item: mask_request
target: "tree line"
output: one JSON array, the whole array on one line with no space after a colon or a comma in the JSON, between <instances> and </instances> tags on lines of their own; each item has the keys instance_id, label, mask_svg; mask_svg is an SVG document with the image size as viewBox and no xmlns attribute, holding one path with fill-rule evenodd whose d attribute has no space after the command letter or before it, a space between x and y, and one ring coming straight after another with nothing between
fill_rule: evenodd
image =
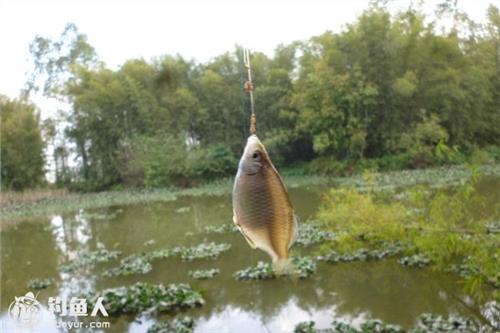
<instances>
[{"instance_id":1,"label":"tree line","mask_svg":"<svg viewBox=\"0 0 500 333\"><path fill-rule=\"evenodd\" d=\"M338 33L328 32L307 40L278 46L272 57L258 52L252 54L255 105L259 135L266 145L275 164L281 167L295 166L308 172L347 173L361 168L392 169L464 162L472 156L495 155L500 158L500 16L498 7L490 5L484 25L474 22L450 2L439 5L434 19L426 16L418 5L413 4L404 11L392 13L380 2L373 2L358 18ZM35 65L19 100L1 99L2 133L2 186L18 189L39 184L43 173L43 143L52 145L57 184L98 191L121 184L153 187L177 185L185 186L233 174L248 133L249 101L243 87L245 72L242 62L242 50L238 47L205 63L200 63L177 56L166 55L151 60L131 59L115 70L106 67L86 38L72 23L68 25L57 41L37 36L29 48ZM36 92L65 101L71 107L57 116L40 123L32 106L26 101ZM16 139L17 135L36 137L29 149ZM451 26L442 27L443 18L451 18ZM29 118L30 125L23 127L16 124ZM74 156L78 167L72 167L68 160ZM19 182L18 177L32 180Z\"/></svg>"}]
</instances>

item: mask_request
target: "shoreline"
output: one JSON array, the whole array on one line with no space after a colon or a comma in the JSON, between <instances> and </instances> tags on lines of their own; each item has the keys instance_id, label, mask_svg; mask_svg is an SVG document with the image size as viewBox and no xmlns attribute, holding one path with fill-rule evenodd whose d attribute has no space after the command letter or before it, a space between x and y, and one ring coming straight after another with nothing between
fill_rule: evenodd
<instances>
[{"instance_id":1,"label":"shoreline","mask_svg":"<svg viewBox=\"0 0 500 333\"><path fill-rule=\"evenodd\" d=\"M117 205L124 205L148 202L159 202L172 201L182 196L219 195L227 195L231 193L233 177L222 179L193 188L163 188L155 189L135 188L87 193L72 193L65 190L51 190L41 189L39 196L34 189L34 198L30 198L28 193L23 192L12 195L7 191L9 201L6 205L3 197L0 208L0 226L41 216L73 211L80 209L102 208ZM400 187L405 187L419 184L432 183L433 187L447 186L458 184L461 180L471 176L471 168L465 165L457 165L434 168L394 171L343 177L336 177L316 175L293 175L287 176L285 170L283 179L289 188L311 185L340 186L351 186L365 188L377 188L377 190L394 190ZM483 176L489 176L500 177L500 163L477 166L477 172ZM375 179L370 183L366 182L365 177ZM16 194L20 199L16 202Z\"/></svg>"}]
</instances>

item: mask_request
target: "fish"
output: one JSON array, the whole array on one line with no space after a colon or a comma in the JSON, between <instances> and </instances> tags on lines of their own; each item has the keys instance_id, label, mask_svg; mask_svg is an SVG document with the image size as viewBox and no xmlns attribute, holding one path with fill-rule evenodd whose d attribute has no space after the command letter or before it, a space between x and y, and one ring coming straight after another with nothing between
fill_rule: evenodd
<instances>
[{"instance_id":1,"label":"fish","mask_svg":"<svg viewBox=\"0 0 500 333\"><path fill-rule=\"evenodd\" d=\"M298 232L298 218L295 213L286 187L281 177L273 164L265 147L256 135L252 134L248 139L239 163L232 194L233 214L233 222L248 243L253 249L257 248L267 253L271 258L275 271L286 274L292 267L289 257L289 250L297 238Z\"/></svg>"}]
</instances>

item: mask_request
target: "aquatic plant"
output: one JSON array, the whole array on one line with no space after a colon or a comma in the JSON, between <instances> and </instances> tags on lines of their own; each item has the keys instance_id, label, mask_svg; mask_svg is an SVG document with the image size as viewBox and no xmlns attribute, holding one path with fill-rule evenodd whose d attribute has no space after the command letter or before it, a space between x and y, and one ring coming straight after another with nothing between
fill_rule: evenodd
<instances>
[{"instance_id":1,"label":"aquatic plant","mask_svg":"<svg viewBox=\"0 0 500 333\"><path fill-rule=\"evenodd\" d=\"M185 316L180 318L175 318L170 321L164 321L156 323L148 329L147 333L192 333L194 330L195 322L191 317Z\"/></svg>"},{"instance_id":2,"label":"aquatic plant","mask_svg":"<svg viewBox=\"0 0 500 333\"><path fill-rule=\"evenodd\" d=\"M198 245L190 247L179 247L173 250L180 254L181 259L186 261L190 261L198 259L213 258L218 257L221 253L226 251L230 249L231 245L227 243L219 243L211 242L209 243L202 243Z\"/></svg>"},{"instance_id":3,"label":"aquatic plant","mask_svg":"<svg viewBox=\"0 0 500 333\"><path fill-rule=\"evenodd\" d=\"M122 259L119 266L105 270L101 275L109 277L116 276L124 276L136 274L146 274L152 270L152 266L149 259L146 255L142 255L132 255Z\"/></svg>"},{"instance_id":4,"label":"aquatic plant","mask_svg":"<svg viewBox=\"0 0 500 333\"><path fill-rule=\"evenodd\" d=\"M233 276L238 280L260 280L273 279L279 276L274 269L272 264L268 262L261 262L260 260L256 266L251 266L239 271L235 272ZM316 264L314 260L308 257L292 257L291 261L295 270L294 272L290 272L291 276L295 274L300 278L306 278L315 273L316 269ZM281 274L283 277L290 274Z\"/></svg>"},{"instance_id":5,"label":"aquatic plant","mask_svg":"<svg viewBox=\"0 0 500 333\"><path fill-rule=\"evenodd\" d=\"M103 297L103 304L110 315L114 315L130 313L151 313L170 312L182 308L189 308L203 305L205 302L200 292L193 289L187 284L172 284L165 286L162 284L153 284L142 282L138 282L133 285L125 287L112 288L108 289L88 295L89 303L94 305L98 297Z\"/></svg>"},{"instance_id":6,"label":"aquatic plant","mask_svg":"<svg viewBox=\"0 0 500 333\"><path fill-rule=\"evenodd\" d=\"M33 202L20 201L9 205L0 211L0 220L4 223L13 223L29 217L74 211L81 209L102 208L117 205L172 201L181 196L222 195L231 193L232 177L208 183L196 188L186 189L171 188L155 189L129 189L117 191L106 191L95 193L70 193L62 195L56 195ZM463 166L452 166L439 168L418 170L408 170L384 173L378 173L374 184L367 187L373 190L381 191L427 183L439 187L457 184L461 180L471 178L471 171ZM367 185L362 176L333 178L315 175L295 175L287 177L283 172L285 182L290 188L307 185L322 185L334 183L341 186L353 186L363 191ZM500 176L500 164L478 166L477 171L480 175Z\"/></svg>"},{"instance_id":7,"label":"aquatic plant","mask_svg":"<svg viewBox=\"0 0 500 333\"><path fill-rule=\"evenodd\" d=\"M383 243L386 244L382 248L378 249L369 250L365 248L358 249L350 252L340 253L335 252L337 251L332 251L326 255L318 257L318 260L325 261L329 263L361 261L373 260L382 259L394 256L400 254L404 247L398 243Z\"/></svg>"},{"instance_id":8,"label":"aquatic plant","mask_svg":"<svg viewBox=\"0 0 500 333\"><path fill-rule=\"evenodd\" d=\"M431 260L427 257L425 255L419 254L415 254L411 256L406 256L399 259L399 263L404 266L413 267L417 267L421 268L426 266L430 264Z\"/></svg>"},{"instance_id":9,"label":"aquatic plant","mask_svg":"<svg viewBox=\"0 0 500 333\"><path fill-rule=\"evenodd\" d=\"M484 333L489 332L493 333L492 329L488 327L479 325L470 319L460 317L455 315L451 315L446 319L439 315L425 313L419 316L417 320L416 327L410 332L413 333L456 332L461 333L475 333L482 332Z\"/></svg>"},{"instance_id":10,"label":"aquatic plant","mask_svg":"<svg viewBox=\"0 0 500 333\"><path fill-rule=\"evenodd\" d=\"M413 333L493 333L494 331L491 327L477 324L473 320L451 315L446 319L439 315L431 314L422 314L417 319L415 326L409 330L403 330L400 326L388 324L378 319L369 320L361 324L359 329L347 323L336 321L332 322L331 327L324 329L315 329L315 321L307 321L298 323L295 327L294 333L406 333L404 332Z\"/></svg>"},{"instance_id":11,"label":"aquatic plant","mask_svg":"<svg viewBox=\"0 0 500 333\"><path fill-rule=\"evenodd\" d=\"M33 279L29 281L28 280L27 286L29 289L33 289L38 290L44 289L48 287L54 283L54 279L52 278L40 279L36 278L38 279Z\"/></svg>"},{"instance_id":12,"label":"aquatic plant","mask_svg":"<svg viewBox=\"0 0 500 333\"><path fill-rule=\"evenodd\" d=\"M299 224L298 236L296 240L296 243L304 246L308 246L321 243L327 240L331 240L335 238L335 233L321 229L317 223L313 222Z\"/></svg>"},{"instance_id":13,"label":"aquatic plant","mask_svg":"<svg viewBox=\"0 0 500 333\"><path fill-rule=\"evenodd\" d=\"M295 269L300 279L301 278L306 278L315 273L316 271L316 262L312 259L309 257L292 257L292 262Z\"/></svg>"},{"instance_id":14,"label":"aquatic plant","mask_svg":"<svg viewBox=\"0 0 500 333\"><path fill-rule=\"evenodd\" d=\"M360 329L357 329L349 324L342 322L336 321L332 321L331 328L321 329L315 329L315 322L313 321L300 322L295 326L294 333L402 333L406 332L400 327L395 325L386 324L379 320L375 319L376 320L369 320L365 322L361 325Z\"/></svg>"},{"instance_id":15,"label":"aquatic plant","mask_svg":"<svg viewBox=\"0 0 500 333\"><path fill-rule=\"evenodd\" d=\"M190 271L188 272L189 276L193 278L194 279L210 279L214 277L220 273L220 270L218 269L210 269L206 270L200 270Z\"/></svg>"},{"instance_id":16,"label":"aquatic plant","mask_svg":"<svg viewBox=\"0 0 500 333\"><path fill-rule=\"evenodd\" d=\"M116 259L121 255L121 251L110 251L106 249L100 249L93 251L83 251L79 252L77 256L73 260L66 264L59 267L62 272L71 272L82 267L87 268L93 267L98 263L108 262Z\"/></svg>"},{"instance_id":17,"label":"aquatic plant","mask_svg":"<svg viewBox=\"0 0 500 333\"><path fill-rule=\"evenodd\" d=\"M207 233L218 233L216 234L231 232L237 232L238 230L236 226L232 223L224 223L226 224L216 225L209 225L204 227L204 232Z\"/></svg>"},{"instance_id":18,"label":"aquatic plant","mask_svg":"<svg viewBox=\"0 0 500 333\"><path fill-rule=\"evenodd\" d=\"M145 274L151 271L152 267L151 262L157 259L162 259L177 255L181 250L181 248L176 248L172 249L161 249L148 252L143 252L136 254L132 254L124 258L120 261L120 265L116 267L108 269L103 272L103 276L124 276L136 274Z\"/></svg>"},{"instance_id":19,"label":"aquatic plant","mask_svg":"<svg viewBox=\"0 0 500 333\"><path fill-rule=\"evenodd\" d=\"M255 266L248 267L242 270L237 271L233 276L238 280L259 280L272 279L276 277L274 270L271 263L259 261L257 265Z\"/></svg>"},{"instance_id":20,"label":"aquatic plant","mask_svg":"<svg viewBox=\"0 0 500 333\"><path fill-rule=\"evenodd\" d=\"M480 193L477 185L480 173L477 169L470 168L465 182L451 188L434 190L418 187L406 189L398 195L397 201L376 191L362 192L353 188L331 189L318 213L318 218L330 230L338 232L334 243L324 245L323 251L330 249L341 252L348 252L378 241L400 242L405 248L405 253L409 258L402 260L403 264L420 266L426 264L432 265L438 270L449 270L452 264L456 265L457 261L467 257L468 267L461 266L465 291L479 299L489 290L484 288L485 284L500 285L500 233L496 231L494 222L499 217L495 216L497 209L487 210L481 209L489 204L487 198ZM324 258L331 262L351 260L352 258L332 253ZM356 253L354 259L363 260L366 253ZM410 257L424 252L429 261L423 258Z\"/></svg>"}]
</instances>

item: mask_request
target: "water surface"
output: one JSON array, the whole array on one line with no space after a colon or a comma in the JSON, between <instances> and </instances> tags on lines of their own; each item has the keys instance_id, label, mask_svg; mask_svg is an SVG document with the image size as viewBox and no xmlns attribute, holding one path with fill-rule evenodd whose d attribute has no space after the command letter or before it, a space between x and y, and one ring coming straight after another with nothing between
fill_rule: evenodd
<instances>
[{"instance_id":1,"label":"water surface","mask_svg":"<svg viewBox=\"0 0 500 333\"><path fill-rule=\"evenodd\" d=\"M204 306L183 312L196 320L196 332L292 332L298 321L315 320L318 328L327 327L333 319L342 320L356 324L370 318L376 318L408 328L413 325L417 316L425 312L447 315L453 313L480 320L482 309L462 292L460 282L456 276L425 269L402 268L395 260L361 263L331 264L319 263L317 273L308 279L299 281L284 279L265 281L236 281L232 275L235 271L268 259L262 251L252 250L238 233L208 234L203 232L204 226L231 223L232 210L230 196L212 196L182 197L170 202L111 207L92 212L107 215L107 218L91 217L83 210L70 214L58 215L9 226L1 233L2 285L1 314L5 332L13 327L5 313L14 297L24 295L28 290L26 284L33 278L55 278L55 284L41 291L37 298L45 305L50 296L74 296L83 291L128 285L141 281L166 284L186 282L201 290L206 301ZM95 250L101 247L122 251L122 257L134 253L183 245L194 245L204 241L226 242L232 245L230 250L220 255L219 259L183 262L178 257L154 261L152 271L145 275L108 278L99 275L104 269L115 266L119 261L98 265L88 272L64 273L60 271L60 265L76 257L78 252L84 250ZM298 214L303 221L314 216L325 186L306 186L290 189L291 197ZM112 317L109 332L143 332L158 319L169 319L171 315L163 315L152 318L127 316ZM222 272L212 280L198 281L188 277L188 270L218 268ZM497 178L480 184L482 190L492 199L491 206L500 200L500 182ZM57 332L53 318L48 317L37 328L42 332ZM303 254L309 251L293 247ZM153 239L153 245L144 245Z\"/></svg>"}]
</instances>

